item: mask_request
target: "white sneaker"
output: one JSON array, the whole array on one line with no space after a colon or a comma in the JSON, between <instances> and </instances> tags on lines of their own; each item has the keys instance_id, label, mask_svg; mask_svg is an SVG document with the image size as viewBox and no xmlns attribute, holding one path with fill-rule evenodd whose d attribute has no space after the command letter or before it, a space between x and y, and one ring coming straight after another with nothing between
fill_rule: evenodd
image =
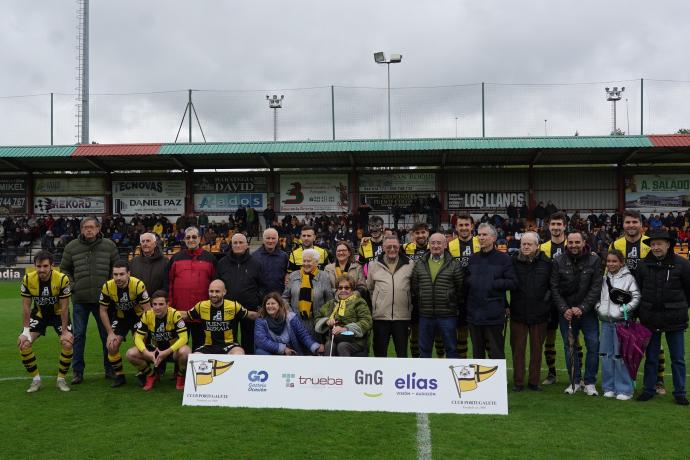
<instances>
[{"instance_id":1,"label":"white sneaker","mask_svg":"<svg viewBox=\"0 0 690 460\"><path fill-rule=\"evenodd\" d=\"M606 398L614 398L616 396L614 391L607 391L602 395Z\"/></svg>"},{"instance_id":2,"label":"white sneaker","mask_svg":"<svg viewBox=\"0 0 690 460\"><path fill-rule=\"evenodd\" d=\"M30 386L26 391L27 393L31 393L39 391L41 388L42 384L41 380L32 380Z\"/></svg>"},{"instance_id":3,"label":"white sneaker","mask_svg":"<svg viewBox=\"0 0 690 460\"><path fill-rule=\"evenodd\" d=\"M571 394L571 395L581 390L581 386L579 383L574 385L569 385L565 388L564 393L567 394Z\"/></svg>"},{"instance_id":4,"label":"white sneaker","mask_svg":"<svg viewBox=\"0 0 690 460\"><path fill-rule=\"evenodd\" d=\"M71 390L69 386L67 384L64 378L62 379L57 379L56 383L56 387L61 391L64 392L68 392Z\"/></svg>"},{"instance_id":5,"label":"white sneaker","mask_svg":"<svg viewBox=\"0 0 690 460\"><path fill-rule=\"evenodd\" d=\"M585 386L585 390L586 395L591 396L598 396L598 392L597 392L595 384L588 384L586 385Z\"/></svg>"},{"instance_id":6,"label":"white sneaker","mask_svg":"<svg viewBox=\"0 0 690 460\"><path fill-rule=\"evenodd\" d=\"M620 394L619 393L616 397L617 400L627 401L632 399L632 395Z\"/></svg>"}]
</instances>

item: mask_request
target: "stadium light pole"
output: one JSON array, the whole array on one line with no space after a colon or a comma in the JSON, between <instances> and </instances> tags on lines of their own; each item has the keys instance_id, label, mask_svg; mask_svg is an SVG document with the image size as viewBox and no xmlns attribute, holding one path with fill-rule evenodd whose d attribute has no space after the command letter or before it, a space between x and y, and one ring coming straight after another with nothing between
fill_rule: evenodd
<instances>
[{"instance_id":1,"label":"stadium light pole","mask_svg":"<svg viewBox=\"0 0 690 460\"><path fill-rule=\"evenodd\" d=\"M456 116L455 119L455 138L458 138L458 134L459 132L458 127L458 123L461 116Z\"/></svg>"},{"instance_id":2,"label":"stadium light pole","mask_svg":"<svg viewBox=\"0 0 690 460\"><path fill-rule=\"evenodd\" d=\"M387 68L387 94L388 104L387 102L388 110L388 139L391 139L391 114L390 91L390 64L400 63L402 59L402 54L391 54L390 58L391 59L387 60L383 52L375 52L374 55L374 59L377 64L386 64Z\"/></svg>"},{"instance_id":3,"label":"stadium light pole","mask_svg":"<svg viewBox=\"0 0 690 460\"><path fill-rule=\"evenodd\" d=\"M617 87L610 88L606 86L605 91L607 95L607 99L606 100L612 102L612 135L615 135L617 131L616 120L616 103L621 100L625 87L621 87L620 89Z\"/></svg>"},{"instance_id":4,"label":"stadium light pole","mask_svg":"<svg viewBox=\"0 0 690 460\"><path fill-rule=\"evenodd\" d=\"M271 98L269 95L266 95L266 99L268 100L270 110L273 109L274 115L274 124L273 122L274 127L273 132L274 132L273 139L275 142L277 139L277 109L282 108L282 102L284 98L284 95L281 95L279 99L277 95L273 95Z\"/></svg>"},{"instance_id":5,"label":"stadium light pole","mask_svg":"<svg viewBox=\"0 0 690 460\"><path fill-rule=\"evenodd\" d=\"M545 119L544 120L544 129L545 137L549 136L548 135L547 128L547 121L549 120Z\"/></svg>"}]
</instances>

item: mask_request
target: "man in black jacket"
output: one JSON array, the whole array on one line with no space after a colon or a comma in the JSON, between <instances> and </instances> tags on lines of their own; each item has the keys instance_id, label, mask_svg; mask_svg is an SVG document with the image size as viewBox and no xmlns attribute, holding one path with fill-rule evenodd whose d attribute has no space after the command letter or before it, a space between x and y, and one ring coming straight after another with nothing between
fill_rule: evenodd
<instances>
[{"instance_id":1,"label":"man in black jacket","mask_svg":"<svg viewBox=\"0 0 690 460\"><path fill-rule=\"evenodd\" d=\"M163 255L161 250L157 243L157 236L153 233L145 233L140 236L140 243L141 253L132 259L130 266L131 275L143 281L148 291L152 293L164 288L166 281L165 271L168 261Z\"/></svg>"},{"instance_id":2,"label":"man in black jacket","mask_svg":"<svg viewBox=\"0 0 690 460\"><path fill-rule=\"evenodd\" d=\"M413 308L417 310L419 317L419 334L418 338L420 357L425 358L431 357L434 339L436 332L440 333L449 358L458 358L456 329L457 325L458 307L462 297L463 270L459 262L446 251L447 244L445 236L440 233L434 233L429 240L430 251L415 263L410 280Z\"/></svg>"},{"instance_id":3,"label":"man in black jacket","mask_svg":"<svg viewBox=\"0 0 690 460\"><path fill-rule=\"evenodd\" d=\"M478 228L477 235L481 251L471 255L467 267L465 280L469 286L467 292L467 318L473 351L473 359L485 359L487 351L487 344L489 359L505 359L505 337L503 332L506 320L507 309L506 292L516 287L516 276L509 256L495 249L495 243L497 236L495 228L487 223L481 223Z\"/></svg>"},{"instance_id":4,"label":"man in black jacket","mask_svg":"<svg viewBox=\"0 0 690 460\"><path fill-rule=\"evenodd\" d=\"M231 245L231 252L218 262L217 273L220 279L225 283L226 291L226 299L237 301L248 310L256 312L260 306L264 288L262 280L262 268L260 263L249 254L247 238L244 234L238 233L232 236ZM247 317L241 320L241 345L246 354L254 354L254 320Z\"/></svg>"},{"instance_id":5,"label":"man in black jacket","mask_svg":"<svg viewBox=\"0 0 690 460\"><path fill-rule=\"evenodd\" d=\"M686 375L684 333L688 326L688 308L690 301L690 262L674 253L673 248L675 241L667 231L652 230L647 241L651 248L650 253L641 261L636 274L641 296L639 315L641 323L653 332L650 342L647 348L644 370L644 391L638 396L637 401L647 401L654 396L662 331L665 335L670 354L674 389L673 395L677 404L686 406L689 404L685 389Z\"/></svg>"},{"instance_id":6,"label":"man in black jacket","mask_svg":"<svg viewBox=\"0 0 690 460\"><path fill-rule=\"evenodd\" d=\"M581 374L578 355L574 353L574 363L571 364L568 341L569 325L572 325L572 336L576 341L582 329L587 350L585 361L584 389L587 395L594 396L598 395L595 385L598 368L599 336L598 320L594 308L600 297L603 278L600 257L590 252L580 231L573 231L567 236L565 253L560 254L554 258L551 277L551 295L560 315L560 328L564 344L567 368L574 369L575 378L565 390L566 394L573 394L581 389Z\"/></svg>"},{"instance_id":7,"label":"man in black jacket","mask_svg":"<svg viewBox=\"0 0 690 460\"><path fill-rule=\"evenodd\" d=\"M516 274L518 283L515 289L511 290L510 301L510 329L514 374L514 391L522 391L524 387L525 353L528 337L530 342L530 356L528 382L528 388L534 391L540 391L539 383L542 349L547 332L547 327L551 310L551 304L550 281L552 262L544 253L540 251L538 234L534 232L527 232L522 235L520 243L520 251L513 259L513 264Z\"/></svg>"}]
</instances>

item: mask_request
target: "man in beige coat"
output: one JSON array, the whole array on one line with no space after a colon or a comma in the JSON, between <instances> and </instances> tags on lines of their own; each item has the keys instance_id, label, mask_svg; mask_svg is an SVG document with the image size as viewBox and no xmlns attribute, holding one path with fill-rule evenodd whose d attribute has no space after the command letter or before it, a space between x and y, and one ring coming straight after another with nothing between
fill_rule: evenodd
<instances>
[{"instance_id":1,"label":"man in beige coat","mask_svg":"<svg viewBox=\"0 0 690 460\"><path fill-rule=\"evenodd\" d=\"M386 357L389 343L392 336L397 357L407 358L409 324L411 317L410 279L413 267L413 263L404 254L400 254L400 244L396 236L385 236L383 242L383 253L369 263L367 285L372 297L373 313L373 348L375 357Z\"/></svg>"}]
</instances>

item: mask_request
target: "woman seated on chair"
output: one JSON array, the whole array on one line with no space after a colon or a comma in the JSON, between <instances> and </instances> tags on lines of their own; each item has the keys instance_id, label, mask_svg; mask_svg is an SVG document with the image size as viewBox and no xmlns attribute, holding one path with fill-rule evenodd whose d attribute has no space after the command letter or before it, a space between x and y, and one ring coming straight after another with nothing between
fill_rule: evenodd
<instances>
[{"instance_id":1,"label":"woman seated on chair","mask_svg":"<svg viewBox=\"0 0 690 460\"><path fill-rule=\"evenodd\" d=\"M301 355L322 353L324 349L323 345L315 341L296 313L292 312L279 293L274 292L265 296L259 311L259 315L256 320L254 332L255 338L255 355Z\"/></svg>"},{"instance_id":2,"label":"woman seated on chair","mask_svg":"<svg viewBox=\"0 0 690 460\"><path fill-rule=\"evenodd\" d=\"M369 334L372 328L372 318L367 304L360 296L355 293L356 281L348 275L341 275L336 280L336 299L329 301L320 308L315 317L315 332L327 335L327 340L325 346L326 353L338 356L367 356L369 348Z\"/></svg>"}]
</instances>

